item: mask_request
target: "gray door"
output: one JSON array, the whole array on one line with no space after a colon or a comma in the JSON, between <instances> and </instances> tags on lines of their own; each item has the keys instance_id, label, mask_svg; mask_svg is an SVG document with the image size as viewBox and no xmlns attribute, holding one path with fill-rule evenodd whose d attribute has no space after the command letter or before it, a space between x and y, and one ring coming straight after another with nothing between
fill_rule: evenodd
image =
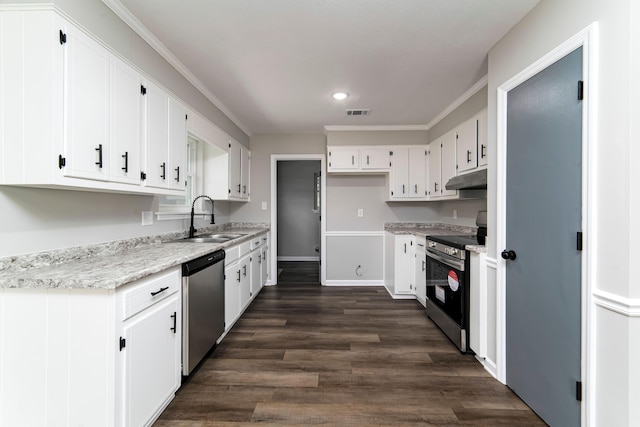
<instances>
[{"instance_id":1,"label":"gray door","mask_svg":"<svg viewBox=\"0 0 640 427\"><path fill-rule=\"evenodd\" d=\"M578 98L578 83L582 78L582 47L515 88L508 93L507 125L506 250L514 253L502 253L503 258L516 257L506 262L506 362L507 384L537 413L551 426L580 426L580 405L576 397L576 382L581 380L581 257L577 247L577 235L581 227L582 102Z\"/></svg>"}]
</instances>

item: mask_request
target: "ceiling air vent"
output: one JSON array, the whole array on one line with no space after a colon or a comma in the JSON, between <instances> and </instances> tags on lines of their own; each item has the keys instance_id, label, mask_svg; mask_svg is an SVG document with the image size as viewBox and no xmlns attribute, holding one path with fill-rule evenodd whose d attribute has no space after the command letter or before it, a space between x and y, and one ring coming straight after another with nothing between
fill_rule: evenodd
<instances>
[{"instance_id":1,"label":"ceiling air vent","mask_svg":"<svg viewBox=\"0 0 640 427\"><path fill-rule=\"evenodd\" d=\"M370 109L347 109L347 116L355 116L353 117L360 116L366 116L370 114Z\"/></svg>"}]
</instances>

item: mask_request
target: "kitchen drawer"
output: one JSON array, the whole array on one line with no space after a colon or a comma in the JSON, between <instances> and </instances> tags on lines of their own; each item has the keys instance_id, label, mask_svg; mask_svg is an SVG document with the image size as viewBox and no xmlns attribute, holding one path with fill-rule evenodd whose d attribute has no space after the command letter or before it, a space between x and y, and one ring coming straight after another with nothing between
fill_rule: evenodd
<instances>
[{"instance_id":1,"label":"kitchen drawer","mask_svg":"<svg viewBox=\"0 0 640 427\"><path fill-rule=\"evenodd\" d=\"M254 237L251 241L251 245L250 250L252 251L260 247L260 246L266 242L266 237L264 241L263 238L263 236L257 236L259 237Z\"/></svg>"},{"instance_id":2,"label":"kitchen drawer","mask_svg":"<svg viewBox=\"0 0 640 427\"><path fill-rule=\"evenodd\" d=\"M248 241L241 244L230 247L225 249L225 265L229 265L236 261L237 259L251 251L251 247L252 241Z\"/></svg>"},{"instance_id":3,"label":"kitchen drawer","mask_svg":"<svg viewBox=\"0 0 640 427\"><path fill-rule=\"evenodd\" d=\"M181 273L180 266L165 272L156 274L125 285L122 291L122 315L121 320L127 319L153 305L158 302L179 291L181 282Z\"/></svg>"}]
</instances>

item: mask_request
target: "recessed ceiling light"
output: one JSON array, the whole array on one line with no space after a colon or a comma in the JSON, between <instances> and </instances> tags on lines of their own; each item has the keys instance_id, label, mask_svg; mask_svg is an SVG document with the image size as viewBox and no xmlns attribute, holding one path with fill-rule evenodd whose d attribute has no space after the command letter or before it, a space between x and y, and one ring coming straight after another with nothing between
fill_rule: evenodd
<instances>
[{"instance_id":1,"label":"recessed ceiling light","mask_svg":"<svg viewBox=\"0 0 640 427\"><path fill-rule=\"evenodd\" d=\"M347 98L348 98L349 94L344 92L335 92L337 93L333 93L332 97L336 100L343 100Z\"/></svg>"}]
</instances>

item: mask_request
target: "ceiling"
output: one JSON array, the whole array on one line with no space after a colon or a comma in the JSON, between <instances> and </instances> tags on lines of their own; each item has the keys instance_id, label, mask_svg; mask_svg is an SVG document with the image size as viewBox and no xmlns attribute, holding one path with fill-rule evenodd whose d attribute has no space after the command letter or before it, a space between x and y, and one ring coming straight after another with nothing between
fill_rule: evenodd
<instances>
[{"instance_id":1,"label":"ceiling","mask_svg":"<svg viewBox=\"0 0 640 427\"><path fill-rule=\"evenodd\" d=\"M487 74L487 51L537 4L539 0L191 0L119 0L126 9L171 52L214 97L210 97L247 133L321 133L324 125L343 126L426 125ZM346 108L369 108L371 112L367 117L347 117ZM334 91L345 91L351 95L347 100L338 102L330 98ZM118 0L104 0L108 4Z\"/></svg>"}]
</instances>

